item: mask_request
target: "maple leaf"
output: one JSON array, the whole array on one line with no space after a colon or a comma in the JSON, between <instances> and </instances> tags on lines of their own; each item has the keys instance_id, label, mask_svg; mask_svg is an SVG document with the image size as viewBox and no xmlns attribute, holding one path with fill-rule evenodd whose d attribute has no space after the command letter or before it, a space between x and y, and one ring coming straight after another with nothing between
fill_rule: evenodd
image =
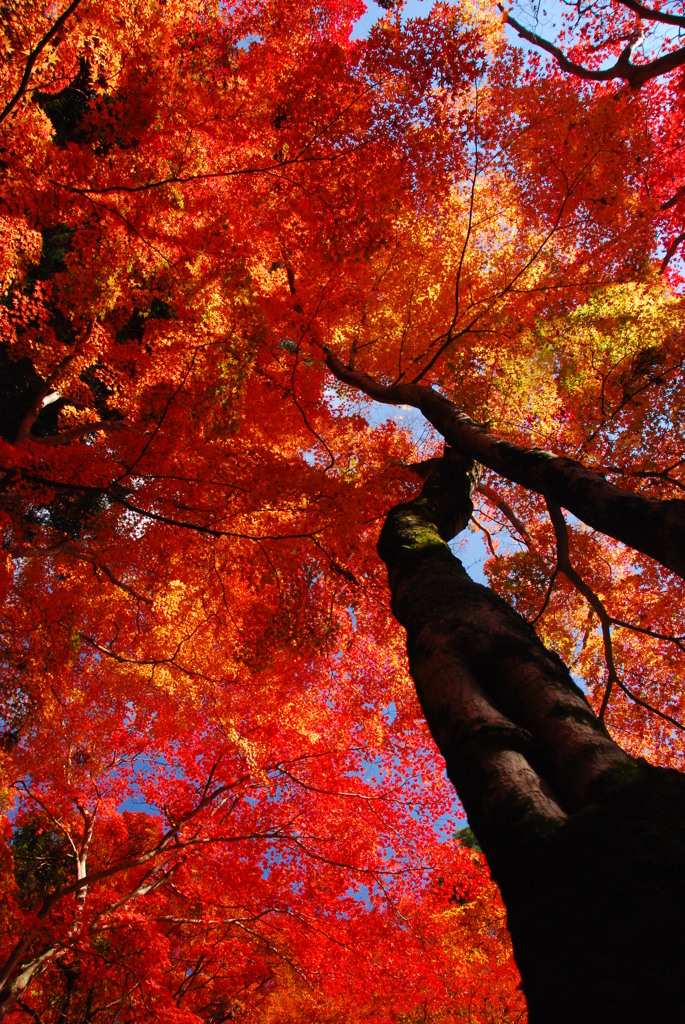
<instances>
[{"instance_id":1,"label":"maple leaf","mask_svg":"<svg viewBox=\"0 0 685 1024\"><path fill-rule=\"evenodd\" d=\"M5 820L2 1012L178 1020L431 1017L518 1020L524 1011L500 904L481 863L455 843L439 844L433 822L457 820L453 795L420 710L426 713L505 898L529 1001L542 1006L546 968L560 999L551 1017L609 1015L624 977L651 970L667 994L674 953L656 943L625 950L626 935L670 933L659 914L677 905L629 852L643 840L663 846L667 814L634 809L678 800L654 765L681 767L683 626L675 593L683 574L682 309L678 256L682 232L682 99L675 80L628 56L645 80L635 93L613 84L589 87L513 50L494 7L437 3L419 19L387 14L365 41L350 38L360 2L208 4L193 0L113 7L83 1L45 10L24 2L2 17L1 398L2 796ZM512 608L464 581L442 541L454 526L452 510L389 561L393 609L410 632L411 679L375 541L416 497L419 465L434 511L450 503L435 478L444 443L483 466L476 515L491 535L490 582ZM610 39L591 5L570 58L593 73L610 50L620 60L634 6L615 3ZM460 678L487 726L484 742L450 680L428 686L422 672L436 628L430 614L456 578L463 595L444 609L438 640ZM527 781L547 839L518 812L495 786L494 750ZM368 398L424 416L424 427L369 423ZM612 827L596 819L588 787L604 792L608 762L634 780L600 804ZM640 878L636 929L625 926L628 873ZM553 743L544 726L549 691L565 706ZM619 895L589 939L576 920ZM590 822L567 862L549 837L566 836ZM577 959L591 937L607 988ZM397 581L430 534L430 551L408 584ZM559 654L585 682L587 702L558 663ZM672 884L671 851L664 853L663 886Z\"/></svg>"}]
</instances>

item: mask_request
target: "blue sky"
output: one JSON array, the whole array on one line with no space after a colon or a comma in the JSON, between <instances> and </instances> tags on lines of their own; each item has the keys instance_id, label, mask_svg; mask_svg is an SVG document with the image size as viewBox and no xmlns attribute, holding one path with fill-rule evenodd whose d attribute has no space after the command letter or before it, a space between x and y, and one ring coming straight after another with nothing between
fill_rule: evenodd
<instances>
[{"instance_id":1,"label":"blue sky","mask_svg":"<svg viewBox=\"0 0 685 1024\"><path fill-rule=\"evenodd\" d=\"M366 0L367 12L357 24L354 34L355 37L362 37L367 34L371 26L382 16L387 13L372 0ZM432 6L430 0L407 0L405 11L406 16L426 15Z\"/></svg>"}]
</instances>

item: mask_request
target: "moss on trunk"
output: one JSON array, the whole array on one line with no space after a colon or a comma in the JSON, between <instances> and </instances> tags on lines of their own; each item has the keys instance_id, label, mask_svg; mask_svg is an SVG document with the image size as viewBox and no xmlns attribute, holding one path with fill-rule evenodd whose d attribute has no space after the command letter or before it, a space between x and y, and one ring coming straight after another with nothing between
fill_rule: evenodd
<instances>
[{"instance_id":1,"label":"moss on trunk","mask_svg":"<svg viewBox=\"0 0 685 1024\"><path fill-rule=\"evenodd\" d=\"M445 542L469 522L474 471L468 461L451 451L429 477L419 498L390 511L379 541L379 552L388 567L394 613L406 629L410 666L426 718L502 893L532 1024L596 1024L675 1020L685 1012L685 779L629 757L611 739L558 657L546 649L529 625L495 594L471 581Z\"/></svg>"}]
</instances>

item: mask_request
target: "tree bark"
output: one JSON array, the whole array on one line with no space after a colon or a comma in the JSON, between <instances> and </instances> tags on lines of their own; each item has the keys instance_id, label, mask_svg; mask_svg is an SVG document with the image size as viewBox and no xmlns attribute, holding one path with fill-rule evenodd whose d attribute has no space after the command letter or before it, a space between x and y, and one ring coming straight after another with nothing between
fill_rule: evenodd
<instances>
[{"instance_id":1,"label":"tree bark","mask_svg":"<svg viewBox=\"0 0 685 1024\"><path fill-rule=\"evenodd\" d=\"M449 450L416 499L391 510L379 539L379 553L388 566L394 614L406 629L410 668L428 724L504 898L514 950L529 1006L530 1024L599 1024L672 1019L673 1008L685 1006L685 946L682 922L685 918L685 781L678 773L655 768L622 752L593 713L562 661L544 647L532 628L492 591L471 581L446 542L469 522L475 473L468 457Z\"/></svg>"},{"instance_id":2,"label":"tree bark","mask_svg":"<svg viewBox=\"0 0 685 1024\"><path fill-rule=\"evenodd\" d=\"M649 556L685 579L685 501L680 499L656 500L620 488L608 482L601 474L588 469L574 460L537 449L528 449L498 438L458 409L455 404L431 388L420 384L382 385L367 375L344 365L333 353L327 352L326 363L337 378L358 388L375 400L386 404L409 405L419 409L450 445L507 479L548 497L591 527Z\"/></svg>"}]
</instances>

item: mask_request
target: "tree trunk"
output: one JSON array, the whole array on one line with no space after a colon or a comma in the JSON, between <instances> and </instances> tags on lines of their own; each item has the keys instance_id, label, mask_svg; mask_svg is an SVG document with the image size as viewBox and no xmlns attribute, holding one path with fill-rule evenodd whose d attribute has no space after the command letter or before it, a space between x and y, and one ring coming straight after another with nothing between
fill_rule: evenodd
<instances>
[{"instance_id":1,"label":"tree trunk","mask_svg":"<svg viewBox=\"0 0 685 1024\"><path fill-rule=\"evenodd\" d=\"M685 781L680 775L631 758L613 742L558 657L544 647L532 628L497 595L472 581L445 543L468 523L471 513L472 465L451 450L428 479L419 498L390 511L379 541L379 553L388 566L393 611L406 630L410 667L428 724L502 893L516 957L529 1006L530 1024L599 1024L673 1020L685 1005Z\"/></svg>"}]
</instances>

